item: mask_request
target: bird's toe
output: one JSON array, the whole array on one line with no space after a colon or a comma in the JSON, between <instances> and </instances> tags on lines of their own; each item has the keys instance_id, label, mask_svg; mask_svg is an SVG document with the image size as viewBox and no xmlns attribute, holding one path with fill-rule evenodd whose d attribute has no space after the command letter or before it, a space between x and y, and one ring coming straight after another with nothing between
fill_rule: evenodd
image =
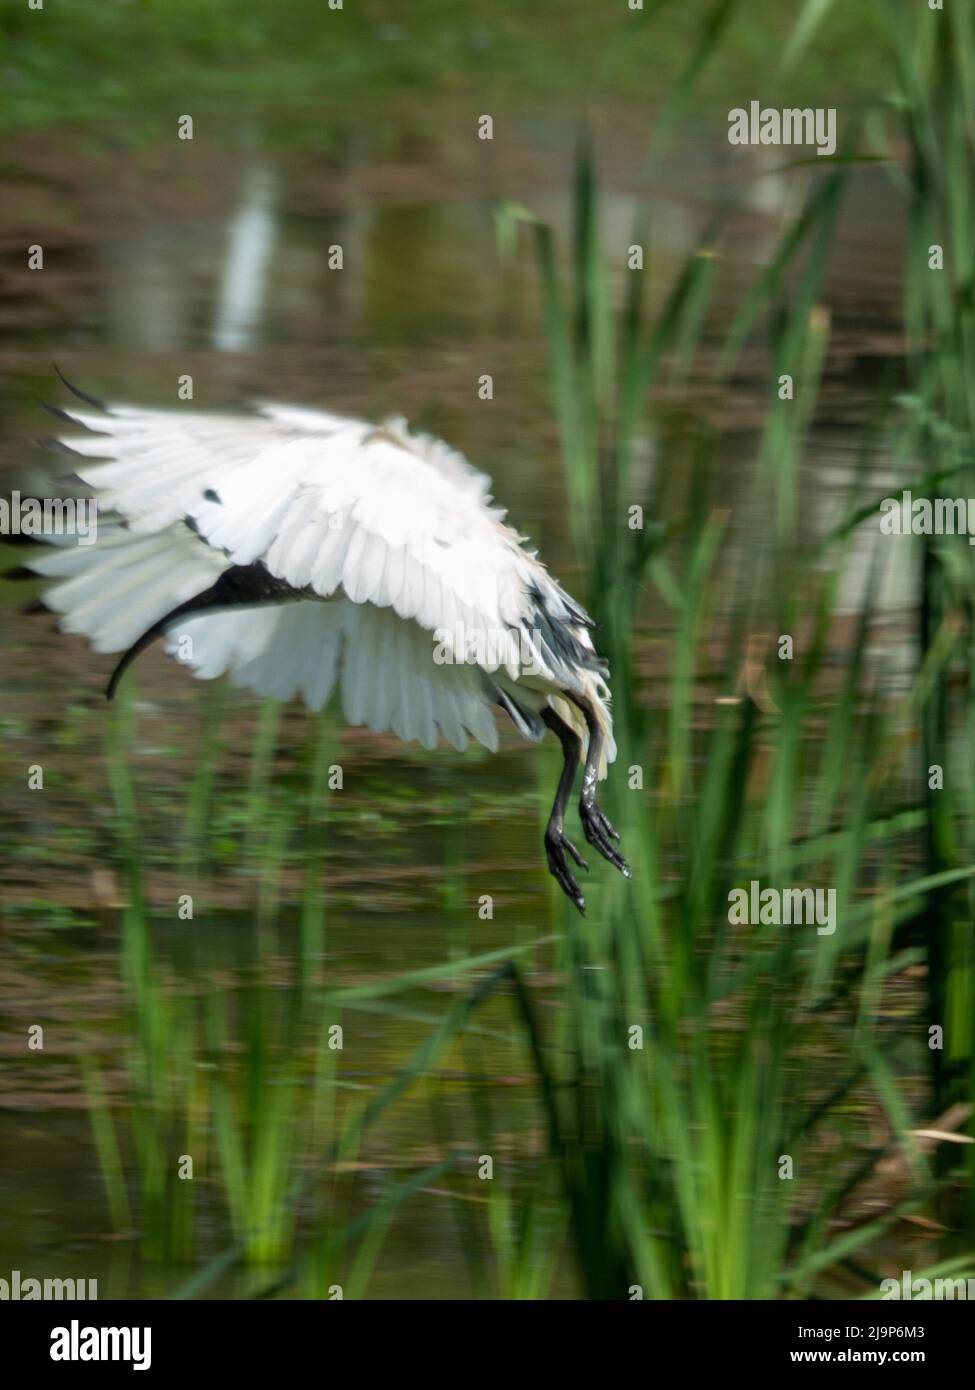
<instances>
[{"instance_id":1,"label":"bird's toe","mask_svg":"<svg viewBox=\"0 0 975 1390\"><path fill-rule=\"evenodd\" d=\"M548 866L550 872L566 895L574 904L580 913L584 915L586 907L585 899L580 888L567 863L566 851L579 867L588 870L588 865L568 838L562 831L552 828L546 834L545 843Z\"/></svg>"},{"instance_id":2,"label":"bird's toe","mask_svg":"<svg viewBox=\"0 0 975 1390\"><path fill-rule=\"evenodd\" d=\"M606 860L612 864L627 878L631 878L631 872L626 862L611 843L611 837L619 841L619 835L600 808L594 803L581 802L580 807L580 817L587 840Z\"/></svg>"}]
</instances>

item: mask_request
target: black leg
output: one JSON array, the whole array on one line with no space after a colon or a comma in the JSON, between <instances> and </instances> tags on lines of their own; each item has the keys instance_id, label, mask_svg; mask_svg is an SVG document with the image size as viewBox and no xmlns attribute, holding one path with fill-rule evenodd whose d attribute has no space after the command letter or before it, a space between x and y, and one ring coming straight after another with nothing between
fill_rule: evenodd
<instances>
[{"instance_id":1,"label":"black leg","mask_svg":"<svg viewBox=\"0 0 975 1390\"><path fill-rule=\"evenodd\" d=\"M574 730L550 707L545 707L541 716L546 725L558 738L562 747L564 761L556 794L545 834L545 845L549 871L581 913L585 913L585 899L567 863L566 851L580 868L589 868L564 832L564 818L568 800L573 788L579 763L580 741Z\"/></svg>"},{"instance_id":2,"label":"black leg","mask_svg":"<svg viewBox=\"0 0 975 1390\"><path fill-rule=\"evenodd\" d=\"M579 808L580 817L587 840L628 879L631 875L629 867L611 843L611 839L620 840L618 834L596 801L599 763L603 739L602 730L590 705L585 700L569 696L584 715L589 737Z\"/></svg>"}]
</instances>

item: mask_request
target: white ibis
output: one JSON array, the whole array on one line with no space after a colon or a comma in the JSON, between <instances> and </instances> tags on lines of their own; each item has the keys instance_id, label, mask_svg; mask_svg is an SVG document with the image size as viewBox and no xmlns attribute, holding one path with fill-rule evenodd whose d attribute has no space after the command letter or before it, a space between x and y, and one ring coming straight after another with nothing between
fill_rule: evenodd
<instances>
[{"instance_id":1,"label":"white ibis","mask_svg":"<svg viewBox=\"0 0 975 1390\"><path fill-rule=\"evenodd\" d=\"M377 426L312 409L261 403L250 417L105 405L71 388L92 409L54 410L59 418L86 429L57 441L80 458L75 471L97 498L99 525L95 545L58 546L29 560L26 569L56 581L42 596L66 632L83 634L99 652L124 652L107 687L110 698L130 661L159 636L172 656L204 680L226 674L234 684L283 701L300 695L311 710L320 710L338 685L345 720L433 748L441 735L460 751L471 736L493 751L498 745L492 707L504 709L522 736L537 742L548 727L562 743L563 767L544 839L549 870L581 912L586 902L566 859L588 868L564 830L564 818L580 762L584 766L579 812L586 839L627 877L630 871L611 842L619 837L596 802L596 788L615 756L606 667L593 648L590 616L560 586L492 503L489 478L439 439L411 432L400 417Z\"/></svg>"}]
</instances>

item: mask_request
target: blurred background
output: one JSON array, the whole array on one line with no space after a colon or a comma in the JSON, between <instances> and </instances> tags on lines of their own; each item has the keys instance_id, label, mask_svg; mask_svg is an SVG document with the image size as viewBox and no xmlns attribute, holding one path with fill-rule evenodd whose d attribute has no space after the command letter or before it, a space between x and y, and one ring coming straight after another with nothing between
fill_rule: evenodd
<instances>
[{"instance_id":1,"label":"blurred background","mask_svg":"<svg viewBox=\"0 0 975 1390\"><path fill-rule=\"evenodd\" d=\"M372 417L398 412L469 454L564 585L589 604L611 663L620 756L606 794L635 878L595 865L583 922L545 873L541 840L560 755L504 736L499 756L423 750L189 678L152 650L109 708L101 695L112 663L23 609L34 588L1 580L0 1273L99 1279L99 1296L481 1298L765 1298L877 1296L882 1277L975 1275L972 1110L975 1088L975 712L971 687L972 551L960 537L882 538L878 501L892 494L975 496L972 161L975 133L975 6L744 0L470 5L236 0L50 0L4 9L0 246L0 468L3 494L52 488L42 401L65 403L53 367L105 399L176 407L180 377L192 376L194 408L238 408L259 397ZM728 144L728 112L751 103L837 109L838 152ZM727 894L751 883L836 890L838 930L730 925Z\"/></svg>"}]
</instances>

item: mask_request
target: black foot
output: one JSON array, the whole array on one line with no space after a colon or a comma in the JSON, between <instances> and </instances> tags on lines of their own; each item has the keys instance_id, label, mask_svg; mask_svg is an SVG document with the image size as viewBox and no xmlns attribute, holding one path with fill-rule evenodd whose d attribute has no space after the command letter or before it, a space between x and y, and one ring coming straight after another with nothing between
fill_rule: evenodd
<instances>
[{"instance_id":1,"label":"black foot","mask_svg":"<svg viewBox=\"0 0 975 1390\"><path fill-rule=\"evenodd\" d=\"M579 867L588 870L588 865L560 827L549 824L545 836L545 846L549 870L567 896L572 900L580 913L585 914L585 900L577 882L568 866L566 858L566 850Z\"/></svg>"},{"instance_id":2,"label":"black foot","mask_svg":"<svg viewBox=\"0 0 975 1390\"><path fill-rule=\"evenodd\" d=\"M612 847L611 838L619 841L620 837L602 810L594 801L590 803L582 799L579 808L579 812L586 838L598 851L601 855L611 863L627 878L631 877L631 872L623 857Z\"/></svg>"}]
</instances>

